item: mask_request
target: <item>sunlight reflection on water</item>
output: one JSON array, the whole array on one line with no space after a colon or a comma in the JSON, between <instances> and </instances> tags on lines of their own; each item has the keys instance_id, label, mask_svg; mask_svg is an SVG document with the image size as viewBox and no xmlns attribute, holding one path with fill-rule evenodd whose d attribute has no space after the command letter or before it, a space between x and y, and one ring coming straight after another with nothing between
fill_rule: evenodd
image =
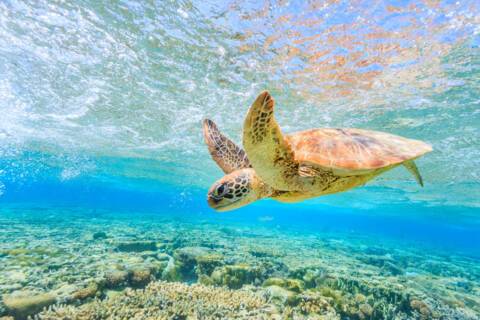
<instances>
[{"instance_id":1,"label":"sunlight reflection on water","mask_svg":"<svg viewBox=\"0 0 480 320\"><path fill-rule=\"evenodd\" d=\"M367 1L228 1L221 4L216 1L137 2L129 1L101 3L92 0L70 3L50 1L11 1L0 3L0 112L0 151L5 167L4 177L20 173L17 164L27 151L47 155L27 159L24 174L32 177L46 165L60 167L79 176L97 171L132 177L175 180L184 185L208 186L212 176L220 174L209 158L201 137L200 121L206 117L213 118L226 133L234 138L239 138L246 109L260 90L267 88L276 96L278 121L286 132L315 127L359 127L386 131L430 142L436 150L418 163L428 184L422 192L427 201L478 206L480 155L479 73L480 59L478 48L480 9L477 1L448 2L426 1L371 2ZM401 190L410 177L398 170L373 183L377 186L395 185ZM128 162L130 166L122 169L110 164L104 159L120 158L112 163ZM407 191L407 199L415 199L415 194ZM153 161L160 171L151 170Z\"/></svg>"}]
</instances>

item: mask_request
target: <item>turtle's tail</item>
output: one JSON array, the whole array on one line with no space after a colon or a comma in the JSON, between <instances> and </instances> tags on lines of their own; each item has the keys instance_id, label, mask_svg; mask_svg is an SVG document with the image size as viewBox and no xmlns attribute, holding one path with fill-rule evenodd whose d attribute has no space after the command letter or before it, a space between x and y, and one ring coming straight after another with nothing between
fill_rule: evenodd
<instances>
[{"instance_id":1,"label":"turtle's tail","mask_svg":"<svg viewBox=\"0 0 480 320\"><path fill-rule=\"evenodd\" d=\"M403 164L407 169L415 178L419 185L423 187L424 186L422 177L416 165L413 160L409 160L404 162L403 163Z\"/></svg>"}]
</instances>

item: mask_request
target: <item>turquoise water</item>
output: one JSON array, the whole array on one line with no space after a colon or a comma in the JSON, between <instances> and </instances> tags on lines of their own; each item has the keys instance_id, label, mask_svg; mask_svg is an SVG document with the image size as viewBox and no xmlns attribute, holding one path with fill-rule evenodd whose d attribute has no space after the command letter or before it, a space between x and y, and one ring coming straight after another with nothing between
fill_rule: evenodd
<instances>
[{"instance_id":1,"label":"turquoise water","mask_svg":"<svg viewBox=\"0 0 480 320\"><path fill-rule=\"evenodd\" d=\"M115 1L101 2L73 1L0 1L0 248L0 316L61 318L60 313L37 315L46 306L65 304L75 309L89 308L95 298L103 303L125 288L143 289L149 282L200 283L209 289L225 288L260 295L278 314L295 319L479 319L480 315L480 8L477 1L394 1L390 2L304 1ZM202 136L202 119L212 118L223 132L239 144L245 112L258 94L267 88L276 100L276 118L285 133L318 127L352 127L383 131L428 142L435 150L416 161L426 184L421 189L407 171L399 167L354 190L293 204L263 200L231 212L217 213L208 207L205 194L212 183L224 175L210 157ZM252 307L259 314L224 310L223 318L273 318ZM123 270L129 278L114 285L108 275ZM80 297L74 293L95 282L97 286L92 294ZM26 299L52 293L54 298L41 303ZM148 271L148 282L133 277L137 270ZM154 319L145 306L139 319ZM157 318L172 319L158 311ZM192 315L177 309L177 316ZM93 320L93 310L83 311ZM297 288L284 283L296 280ZM29 306L20 307L14 298Z\"/></svg>"}]
</instances>

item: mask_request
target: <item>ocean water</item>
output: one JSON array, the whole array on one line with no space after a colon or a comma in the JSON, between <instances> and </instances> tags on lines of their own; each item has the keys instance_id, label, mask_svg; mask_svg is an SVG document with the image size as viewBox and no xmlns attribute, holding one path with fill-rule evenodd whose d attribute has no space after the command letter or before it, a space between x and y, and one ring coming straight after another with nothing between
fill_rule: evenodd
<instances>
[{"instance_id":1,"label":"ocean water","mask_svg":"<svg viewBox=\"0 0 480 320\"><path fill-rule=\"evenodd\" d=\"M478 1L209 1L6 1L0 1L0 319L377 319L480 319L480 6ZM202 134L202 119L211 118L225 134L241 145L242 123L250 105L261 91L268 89L276 101L275 115L284 133L323 127L351 127L383 131L431 143L434 150L416 161L425 183L422 189L404 168L397 168L354 190L289 205L264 199L234 211L219 213L209 208L205 197L211 184L224 175L209 155Z\"/></svg>"}]
</instances>

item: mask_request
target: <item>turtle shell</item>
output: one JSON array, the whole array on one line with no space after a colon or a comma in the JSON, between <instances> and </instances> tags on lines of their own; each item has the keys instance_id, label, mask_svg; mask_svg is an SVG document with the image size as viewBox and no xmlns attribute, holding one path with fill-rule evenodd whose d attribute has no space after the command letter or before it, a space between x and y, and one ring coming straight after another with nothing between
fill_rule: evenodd
<instances>
[{"instance_id":1,"label":"turtle shell","mask_svg":"<svg viewBox=\"0 0 480 320\"><path fill-rule=\"evenodd\" d=\"M333 170L337 172L354 173L368 172L398 164L408 160L412 160L433 150L430 145L421 141L409 139L386 133L360 129L344 129L326 128L308 130L292 134L285 137L294 152L295 160L302 164L315 165Z\"/></svg>"}]
</instances>

